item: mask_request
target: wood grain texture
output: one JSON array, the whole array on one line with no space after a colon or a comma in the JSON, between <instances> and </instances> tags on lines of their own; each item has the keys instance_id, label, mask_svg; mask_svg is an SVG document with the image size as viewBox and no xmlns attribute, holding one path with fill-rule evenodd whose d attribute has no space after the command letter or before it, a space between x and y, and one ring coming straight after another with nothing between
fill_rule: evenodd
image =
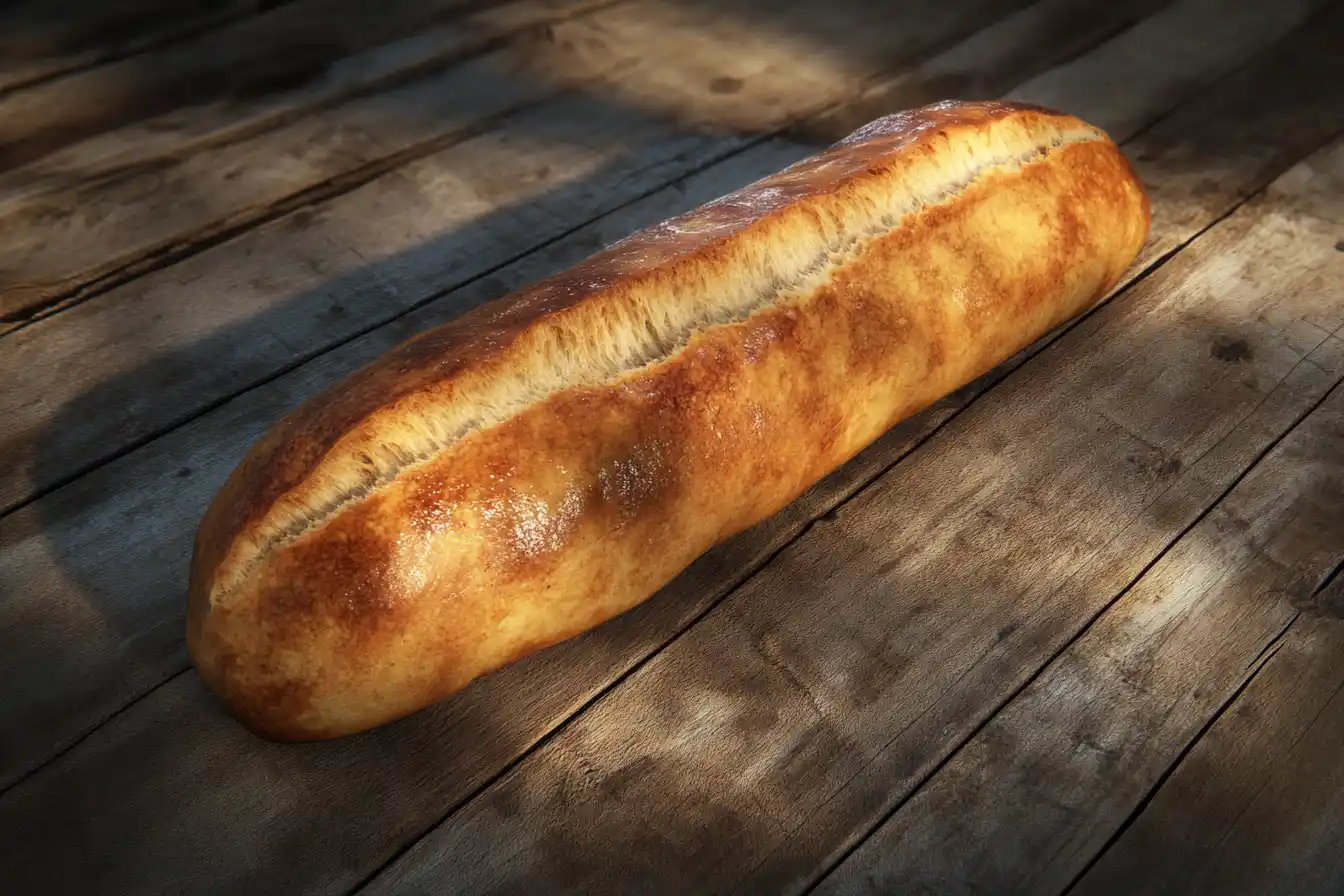
<instances>
[{"instance_id":1,"label":"wood grain texture","mask_svg":"<svg viewBox=\"0 0 1344 896\"><path fill-rule=\"evenodd\" d=\"M688 127L722 133L760 135L833 104L847 101L868 83L933 55L1027 5L1027 0L980 0L952 5L923 0L905 4L872 4L857 0L840 0L827 4L781 4L773 0L646 0L585 20L585 28L541 36L526 51L528 72L534 77L560 85L583 86L593 65L602 66L612 47L648 47L658 52L658 64L633 65L600 87L605 101L671 118Z\"/></svg>"},{"instance_id":2,"label":"wood grain texture","mask_svg":"<svg viewBox=\"0 0 1344 896\"><path fill-rule=\"evenodd\" d=\"M435 73L462 56L464 32L510 30L510 24L524 25L542 9L550 9L560 17L596 5L580 0L465 0L466 4L411 31L355 50L334 59L324 68L310 72L310 77L276 81L266 88L183 105L93 133L8 170L0 171L0 213L10 213L38 200L139 170L186 159L196 152L257 136L310 114L361 96L371 95Z\"/></svg>"},{"instance_id":3,"label":"wood grain texture","mask_svg":"<svg viewBox=\"0 0 1344 896\"><path fill-rule=\"evenodd\" d=\"M1344 741L1344 669L1338 659L1344 652L1344 594L1337 588L1297 604L1304 614L1295 619L1244 690L1196 742L1126 830L1072 890L1081 896L1104 894L1337 894L1344 886L1344 767L1339 748ZM1333 479L1323 484L1339 500L1338 458L1344 453L1337 411L1334 431L1323 436L1321 446L1335 450ZM1316 517L1317 522L1334 525L1323 534L1338 536L1340 520ZM1299 464L1285 473L1301 472Z\"/></svg>"},{"instance_id":4,"label":"wood grain texture","mask_svg":"<svg viewBox=\"0 0 1344 896\"><path fill-rule=\"evenodd\" d=\"M78 746L0 799L0 829L20 831L25 845L5 870L11 880L56 884L95 881L125 892L208 881L212 890L250 892L269 886L284 892L347 888L388 858L695 619L777 551L996 380L993 376L892 433L879 447L830 478L771 521L707 556L653 602L574 642L479 683L455 700L383 731L316 750L262 747L212 706L191 674L177 676L147 699L125 705L184 666L180 640L182 579L192 524L220 479L259 431L292 404L409 334L451 315L459 306L440 302L303 367L219 409L0 523L2 580L26 583L3 628L27 624L27 638L9 652L11 679L38 682L5 717L24 720L5 730L7 782L112 713L116 717ZM1274 58L1291 89L1272 97L1286 143L1266 151L1263 131L1243 117L1257 102L1246 89L1190 106L1165 121L1165 142L1149 142L1146 181L1157 191L1165 169L1180 187L1165 194L1182 209L1186 238L1265 181L1275 159L1319 143L1320 88L1291 78L1293 54ZM686 182L687 196L670 189L606 221L457 294L452 301L472 304L569 263L599 244L780 166L804 150L779 144L776 156L736 157L742 168L705 172L722 180ZM1204 181L1180 161L1203 138L1222 152L1216 179ZM52 848L98 857L83 867L57 861ZM349 819L337 828L314 830L314 818Z\"/></svg>"},{"instance_id":5,"label":"wood grain texture","mask_svg":"<svg viewBox=\"0 0 1344 896\"><path fill-rule=\"evenodd\" d=\"M501 116L555 94L557 89L518 73L516 62L505 48L471 59L522 30L535 28L606 5L614 0L528 0L458 18L407 39L401 48L378 47L361 58L342 60L341 69L351 75L345 91L359 94L424 68L447 68L404 85L325 108L246 139L238 139L144 160L118 174L107 173L22 202L12 201L0 212L0 251L14 260L0 271L0 320L16 322L66 307L151 268L158 268L265 221L355 188L396 167L481 130ZM290 116L300 111L286 104Z\"/></svg>"},{"instance_id":6,"label":"wood grain texture","mask_svg":"<svg viewBox=\"0 0 1344 896\"><path fill-rule=\"evenodd\" d=\"M1309 16L1332 5L1304 0L1281 4L1216 0L1184 0L1145 19L1106 47L1070 65L1051 70L1024 86L1015 94L1050 108L1074 109L1083 101L1098 103L1107 110L1095 124L1105 130L1124 133L1146 123L1152 98L1160 94L1173 104L1189 96L1257 53L1260 49L1294 30ZM1167 64L1153 65L1155 59L1166 60ZM1099 88L1105 92L1102 98L1094 94Z\"/></svg>"},{"instance_id":7,"label":"wood grain texture","mask_svg":"<svg viewBox=\"0 0 1344 896\"><path fill-rule=\"evenodd\" d=\"M343 55L403 36L472 0L387 0L375 5L349 0L295 0L178 42L0 97L0 169L12 168L104 130L157 115L177 107L276 90L316 77Z\"/></svg>"},{"instance_id":8,"label":"wood grain texture","mask_svg":"<svg viewBox=\"0 0 1344 896\"><path fill-rule=\"evenodd\" d=\"M937 98L981 99L1000 96L1006 90L1001 73L1014 71L1025 80L1070 61L1169 4L1172 0L1134 0L1102 6L1082 0L1037 0L917 67L871 83L846 103L791 125L785 135L805 143L828 145L894 109L917 107Z\"/></svg>"},{"instance_id":9,"label":"wood grain texture","mask_svg":"<svg viewBox=\"0 0 1344 896\"><path fill-rule=\"evenodd\" d=\"M253 13L261 4L256 0L88 0L25 0L0 11L0 94L173 42Z\"/></svg>"},{"instance_id":10,"label":"wood grain texture","mask_svg":"<svg viewBox=\"0 0 1344 896\"><path fill-rule=\"evenodd\" d=\"M1333 249L1339 227L1272 200L1231 219L1218 230L1237 234L1229 246L1218 232L1183 253L1207 256L1205 293L1217 306L1195 314L1216 320L1210 354L1226 363L1249 368L1266 343L1243 330L1228 337L1228 312L1246 292L1284 287L1259 314L1279 322L1312 321L1321 341L1298 362L1330 389L1233 488L989 722L828 878L818 892L1060 893L1078 876L1186 747L1258 669L1258 662L1296 615L1294 603L1310 596L1312 587L1344 552L1344 361L1344 342L1332 334L1344 330L1344 255ZM1343 145L1318 162L1344 172ZM1161 447L1167 434L1148 429L1143 437Z\"/></svg>"},{"instance_id":11,"label":"wood grain texture","mask_svg":"<svg viewBox=\"0 0 1344 896\"><path fill-rule=\"evenodd\" d=\"M1331 226L1298 215L1287 198L1245 208L1076 327L957 417L924 446L802 537L704 618L403 856L370 892L526 892L548 887L583 892L792 892L805 888L892 809L1083 628L1344 376L1344 342L1329 335L1344 323ZM901 879L937 857L983 856L991 864L1018 817L1010 800L990 801L997 814L951 798L929 803L941 813L936 842L873 841L874 874L863 866L844 881L873 882L874 892L944 892L957 878ZM1274 615L1245 633L1256 650L1284 624ZM1015 892L1013 878L985 878L981 892ZM1002 817L1004 831L969 828L978 819Z\"/></svg>"}]
</instances>

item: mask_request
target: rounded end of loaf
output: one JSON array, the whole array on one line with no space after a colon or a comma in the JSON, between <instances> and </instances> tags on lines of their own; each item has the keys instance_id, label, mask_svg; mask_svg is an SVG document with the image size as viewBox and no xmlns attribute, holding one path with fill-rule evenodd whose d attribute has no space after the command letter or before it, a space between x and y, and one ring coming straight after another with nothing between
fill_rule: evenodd
<instances>
[{"instance_id":1,"label":"rounded end of loaf","mask_svg":"<svg viewBox=\"0 0 1344 896\"><path fill-rule=\"evenodd\" d=\"M255 595L250 595L246 585L231 592L227 602L215 603L218 590L215 569L202 558L210 554L199 538L192 566L188 592L186 639L189 655L201 680L236 720L258 737L277 742L296 742L348 734L313 724L306 719L310 676L281 662L278 655L283 645L274 644L265 625L259 625Z\"/></svg>"},{"instance_id":2,"label":"rounded end of loaf","mask_svg":"<svg viewBox=\"0 0 1344 896\"><path fill-rule=\"evenodd\" d=\"M412 616L419 596L409 587L383 537L388 521L379 517L377 501L356 502L334 521L270 550L251 564L240 562L255 539L255 525L237 523L238 482L246 476L235 474L208 510L197 535L188 591L186 638L189 654L204 684L239 722L254 734L275 742L300 742L349 736L414 712L439 696L425 684L443 685L420 651L407 629L425 631L424 620ZM255 454L239 470L246 471Z\"/></svg>"},{"instance_id":3,"label":"rounded end of loaf","mask_svg":"<svg viewBox=\"0 0 1344 896\"><path fill-rule=\"evenodd\" d=\"M244 586L222 604L211 604L207 575L193 576L188 603L187 644L192 661L203 682L237 721L254 734L274 742L297 742L332 739L355 734L412 713L433 701L414 699L415 690L399 680L395 667L380 670L376 662L383 657L351 644L345 656L331 638L319 636L309 640L276 630L274 600L253 586ZM321 613L294 612L289 621L320 627L323 621Z\"/></svg>"}]
</instances>

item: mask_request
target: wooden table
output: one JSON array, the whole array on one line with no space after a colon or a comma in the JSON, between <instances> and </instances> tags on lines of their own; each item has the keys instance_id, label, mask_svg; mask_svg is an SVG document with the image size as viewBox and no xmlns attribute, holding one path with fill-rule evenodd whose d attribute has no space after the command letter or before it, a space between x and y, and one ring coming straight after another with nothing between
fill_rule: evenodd
<instances>
[{"instance_id":1,"label":"wooden table","mask_svg":"<svg viewBox=\"0 0 1344 896\"><path fill-rule=\"evenodd\" d=\"M7 893L1118 893L1342 893L1344 886L1344 145L1344 4L1319 0L1015 0L783 3L760 0L324 0L29 3L0 12L0 889ZM459 697L365 736L287 747L256 740L221 711L191 671L183 642L186 566L201 510L252 441L290 407L411 334L579 260L603 244L774 171L881 113L942 98L1009 96L1078 113L1119 139L1154 197L1154 233L1140 261L1106 303L886 436L774 518L707 555L648 603L597 630L480 681Z\"/></svg>"}]
</instances>

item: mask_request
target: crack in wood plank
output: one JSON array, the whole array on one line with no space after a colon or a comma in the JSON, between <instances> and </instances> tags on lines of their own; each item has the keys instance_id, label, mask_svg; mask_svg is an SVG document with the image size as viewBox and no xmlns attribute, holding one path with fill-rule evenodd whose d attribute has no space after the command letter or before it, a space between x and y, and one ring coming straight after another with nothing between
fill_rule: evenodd
<instances>
[{"instance_id":1,"label":"crack in wood plank","mask_svg":"<svg viewBox=\"0 0 1344 896\"><path fill-rule=\"evenodd\" d=\"M1315 597L1320 595L1336 581L1344 570L1344 557L1341 557L1339 561L1332 566L1321 578L1312 590L1312 596Z\"/></svg>"},{"instance_id":2,"label":"crack in wood plank","mask_svg":"<svg viewBox=\"0 0 1344 896\"><path fill-rule=\"evenodd\" d=\"M1079 883L1101 858L1124 834L1151 803L1157 794L1190 754L1214 726L1242 696L1281 648L1290 629L1300 614L1295 614L1283 628L1268 642L1248 668L1248 673L1238 685L1218 707L1199 730L1178 752L1167 767L1157 778L1145 795L1097 853L1061 891L1061 896L1072 893Z\"/></svg>"},{"instance_id":3,"label":"crack in wood plank","mask_svg":"<svg viewBox=\"0 0 1344 896\"><path fill-rule=\"evenodd\" d=\"M1070 892L1142 893L1153 892L1229 892L1225 882L1235 879L1242 892L1309 892L1311 887L1292 886L1264 865L1263 854L1274 849L1273 837L1292 839L1292 830L1269 830L1270 842L1259 844L1249 860L1241 856L1233 839L1245 821L1251 821L1263 798L1274 803L1273 790L1282 786L1281 768L1292 768L1298 752L1344 691L1344 680L1338 673L1339 623L1300 613L1294 615L1292 629L1260 667L1254 683L1243 691L1199 740L1118 840L1100 855L1092 869L1076 881ZM1308 854L1303 865L1329 866L1326 856L1319 852L1314 863ZM1314 767L1311 773L1328 777L1331 769ZM1182 823L1188 827L1182 838L1172 836ZM1209 878L1223 878L1224 886L1208 886ZM1236 791L1227 785L1235 782L1250 786ZM1329 687L1322 700L1315 685ZM1292 735L1285 744L1277 740L1279 733ZM1212 826L1216 836L1211 841L1203 837ZM1309 708L1307 717L1294 717L1302 708ZM1326 736L1332 750L1339 739ZM1307 779L1294 770L1288 774ZM1328 789L1328 780L1317 786Z\"/></svg>"}]
</instances>

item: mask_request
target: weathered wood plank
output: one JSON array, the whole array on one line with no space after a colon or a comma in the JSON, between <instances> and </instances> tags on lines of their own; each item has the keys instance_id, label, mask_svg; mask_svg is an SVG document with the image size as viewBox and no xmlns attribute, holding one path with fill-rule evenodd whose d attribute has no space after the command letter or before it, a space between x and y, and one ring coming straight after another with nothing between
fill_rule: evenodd
<instances>
[{"instance_id":1,"label":"weathered wood plank","mask_svg":"<svg viewBox=\"0 0 1344 896\"><path fill-rule=\"evenodd\" d=\"M977 734L824 882L819 892L1060 893L1081 873L1189 743L1258 670L1258 661L1296 614L1288 595L1303 596L1344 550L1344 388L1336 388L1328 400L1297 427L1153 567ZM1236 270L1267 264L1295 286L1306 272L1327 284L1279 303L1282 316L1329 309L1344 327L1344 258L1332 248L1337 227L1275 223L1278 234L1257 233L1216 261ZM1305 362L1328 358L1335 385L1344 377L1344 342L1332 338ZM1257 251L1276 238L1297 244L1272 247L1266 258Z\"/></svg>"},{"instance_id":2,"label":"weathered wood plank","mask_svg":"<svg viewBox=\"0 0 1344 896\"><path fill-rule=\"evenodd\" d=\"M252 13L259 5L257 0L120 0L111 3L93 0L29 0L0 11L0 94L26 85L159 46Z\"/></svg>"},{"instance_id":3,"label":"weathered wood plank","mask_svg":"<svg viewBox=\"0 0 1344 896\"><path fill-rule=\"evenodd\" d=\"M151 268L161 267L259 223L365 184L383 173L485 126L493 119L558 93L558 88L520 74L514 54L502 49L454 68L447 63L454 58L467 58L520 32L611 4L611 0L523 0L501 8L488 9L407 39L402 53L380 46L365 60L346 60L342 70L386 80L390 74L435 63L449 69L372 96L362 96L253 137L141 162L118 176L104 176L16 204L0 213L0 253L12 260L0 272L0 321L17 322L73 304ZM352 90L374 87L365 81L346 88Z\"/></svg>"},{"instance_id":4,"label":"weathered wood plank","mask_svg":"<svg viewBox=\"0 0 1344 896\"><path fill-rule=\"evenodd\" d=\"M352 52L400 37L472 0L387 0L373 5L355 0L296 0L179 42L0 97L0 170L14 167L103 130L157 115L177 107L283 89L319 75L334 62Z\"/></svg>"},{"instance_id":5,"label":"weathered wood plank","mask_svg":"<svg viewBox=\"0 0 1344 896\"><path fill-rule=\"evenodd\" d=\"M1344 257L1334 249L1334 226L1294 217L1283 202L1239 211L1130 291L1105 306L983 397L914 454L774 559L769 566L404 856L371 892L533 892L557 888L582 892L793 892L806 887L873 826L1180 535L1286 430L1344 377L1344 343L1329 334L1344 325ZM943 855L996 857L1013 829L981 832L962 813L966 800L935 801L946 842L874 841L875 892L948 892L956 877L900 880ZM1015 880L987 879L977 892L1017 892ZM1328 159L1344 165L1344 143ZM845 882L866 880L863 866Z\"/></svg>"},{"instance_id":6,"label":"weathered wood plank","mask_svg":"<svg viewBox=\"0 0 1344 896\"><path fill-rule=\"evenodd\" d=\"M271 82L266 89L234 94L206 102L181 106L160 114L130 121L51 151L23 165L0 172L0 213L9 213L41 197L186 157L201 150L252 137L283 125L307 114L435 72L464 53L461 37L465 27L480 26L488 30L510 30L511 25L524 26L540 6L554 9L560 18L576 5L575 0L501 0L497 3L465 1L466 5L400 36L351 52L306 79ZM515 11L522 11L523 22L514 21Z\"/></svg>"},{"instance_id":7,"label":"weathered wood plank","mask_svg":"<svg viewBox=\"0 0 1344 896\"><path fill-rule=\"evenodd\" d=\"M1113 893L1128 896L1161 893L1202 894L1336 894L1344 890L1344 740L1344 642L1344 590L1333 601L1317 603L1292 626L1242 694L1195 745L1133 823L1071 892L1084 896ZM1323 442L1334 446L1335 478L1326 486L1340 501L1338 458L1344 454L1339 428Z\"/></svg>"},{"instance_id":8,"label":"weathered wood plank","mask_svg":"<svg viewBox=\"0 0 1344 896\"><path fill-rule=\"evenodd\" d=\"M235 239L4 337L0 377L15 386L0 398L0 451L16 460L0 471L0 512L189 417L212 404L388 319L625 201L749 144L747 137L656 119L592 91L579 100L523 111L486 134L416 161L348 193L280 218ZM694 18L684 23L685 41L676 40L667 21L654 28L636 12L657 8L652 2L553 27L557 41L530 53L539 70L579 46L598 61L574 62L566 71L602 69L629 83L665 85L668 97L712 97L721 111L741 105L767 130L841 99L865 77L860 67L823 74L826 57L808 65L760 35L759 56L772 64L729 95L718 96L710 72L732 71L743 45L693 31ZM1005 0L990 0L921 22L941 0L905 5L881 33L893 66L996 14ZM487 66L463 76L476 83L460 106L470 109L521 88ZM133 333L141 352L107 351L108 342ZM587 202L571 186L581 178L591 181ZM631 182L630 173L662 166Z\"/></svg>"},{"instance_id":9,"label":"weathered wood plank","mask_svg":"<svg viewBox=\"0 0 1344 896\"><path fill-rule=\"evenodd\" d=\"M1185 0L1140 23L1120 40L1110 43L1104 51L1090 54L1073 66L1048 72L1023 89L1043 106L1066 109L1079 108L1082 101L1097 103L1107 111L1095 123L1107 131L1132 132L1148 120L1149 97L1162 93L1174 104L1257 53L1262 47L1290 31L1323 4L1278 5L1259 3L1230 4L1219 0ZM1153 65L1153 58L1183 58L1181 65ZM1105 94L1099 100L1094 94L1099 87Z\"/></svg>"},{"instance_id":10,"label":"weathered wood plank","mask_svg":"<svg viewBox=\"0 0 1344 896\"><path fill-rule=\"evenodd\" d=\"M925 97L956 98L992 98L1004 93L1000 71L1035 73L1048 71L1134 25L1155 11L1171 4L1171 0L1138 0L1125 4L1108 4L1103 7L1074 0L1040 0L953 47L911 72L901 72L872 84L844 104L790 126L786 135L803 143L827 145L841 139L863 125L895 109L917 104Z\"/></svg>"},{"instance_id":11,"label":"weathered wood plank","mask_svg":"<svg viewBox=\"0 0 1344 896\"><path fill-rule=\"evenodd\" d=\"M214 890L254 891L270 872L287 891L345 886L392 855L676 633L684 629L768 558L973 397L982 383L908 424L772 520L707 556L660 596L611 624L478 683L458 698L366 737L294 750L260 743L218 712L188 673L120 712L103 729L0 799L0 830L19 830L32 846L1 871L13 880L60 884L50 875L65 874L123 891L208 881ZM69 681L47 706L23 706L25 723L6 730L7 768L22 767L181 667L181 582L194 516L240 452L277 413L396 340L452 312L435 305L242 397L0 524L0 563L16 557L0 580L32 582L27 599L0 628L27 623L30 639L58 653L28 657L9 669L12 680ZM1144 171L1155 192L1182 213L1171 216L1188 236L1266 180L1271 160L1320 142L1318 88L1299 76L1310 63L1289 52L1253 70L1225 95L1189 106L1147 137ZM459 298L469 303L555 268L639 220L633 216L601 235L578 234L572 243L498 273L501 283L478 283ZM1244 116L1256 110L1253 87L1277 70L1285 84L1271 105L1286 143L1271 152ZM51 860L50 848L85 853L110 831L136 830L136 844L100 856L98 868L82 869ZM1223 153L1215 179L1203 181L1183 167L1184 153L1207 139ZM690 194L640 211L654 221L679 202L693 204L705 198L688 183ZM342 818L337 830L316 826L311 819ZM1175 189L1164 193L1162 171L1170 169ZM742 156L741 180L757 176ZM116 530L134 527L131 541ZM105 789L92 799L94 781Z\"/></svg>"},{"instance_id":12,"label":"weathered wood plank","mask_svg":"<svg viewBox=\"0 0 1344 896\"><path fill-rule=\"evenodd\" d=\"M1117 135L1134 133L1158 95L1173 106L1292 30L1321 5L1273 6L1262 3L1227 4L1221 0L1185 0L1143 19L1120 38L1108 43L1104 51L1092 52L1072 64L1053 68L1013 92L1014 97L1052 108L1076 110L1092 107L1105 111L1093 123ZM884 96L901 88L903 78L899 75L868 88L860 102L810 123L808 135L831 139L842 136L869 118L871 108L891 108ZM983 49L969 40L958 55L949 54L940 70L932 73L950 96L976 89L973 60ZM1030 30L1066 46L1077 35L1079 23L1055 10L1032 9L1020 14L1013 26ZM1153 65L1155 57L1183 60L1177 65ZM1096 6L1076 11L1077 15L1095 16ZM1142 13L1159 8L1151 3Z\"/></svg>"},{"instance_id":13,"label":"weathered wood plank","mask_svg":"<svg viewBox=\"0 0 1344 896\"><path fill-rule=\"evenodd\" d=\"M848 101L871 81L940 51L1028 4L1030 0L981 0L955 5L928 2L900 5L876 5L859 0L841 0L828 4L780 3L775 0L673 3L657 0L638 6L621 6L600 17L601 29L538 42L529 52L528 73L549 82L581 86L588 80L588 67L603 60L613 44L661 48L660 64L633 66L599 88L607 101L669 117L690 127L757 136L770 133L803 114L814 114L830 104Z\"/></svg>"}]
</instances>

